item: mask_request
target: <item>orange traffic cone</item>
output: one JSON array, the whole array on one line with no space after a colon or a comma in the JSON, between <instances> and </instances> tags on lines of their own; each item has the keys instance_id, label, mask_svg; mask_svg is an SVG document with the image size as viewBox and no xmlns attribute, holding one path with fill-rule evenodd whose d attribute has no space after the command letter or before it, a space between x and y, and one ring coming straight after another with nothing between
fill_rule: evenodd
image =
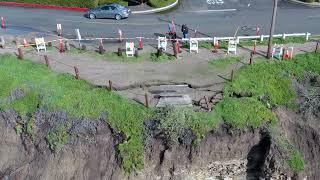
<instances>
[{"instance_id":1,"label":"orange traffic cone","mask_svg":"<svg viewBox=\"0 0 320 180\"><path fill-rule=\"evenodd\" d=\"M4 29L6 28L6 23L4 17L1 17L1 28Z\"/></svg>"},{"instance_id":2,"label":"orange traffic cone","mask_svg":"<svg viewBox=\"0 0 320 180\"><path fill-rule=\"evenodd\" d=\"M218 52L218 49L219 43L217 39L214 43L214 47L213 52L216 53Z\"/></svg>"},{"instance_id":3,"label":"orange traffic cone","mask_svg":"<svg viewBox=\"0 0 320 180\"><path fill-rule=\"evenodd\" d=\"M253 54L256 54L256 41L254 41L253 52Z\"/></svg>"},{"instance_id":4,"label":"orange traffic cone","mask_svg":"<svg viewBox=\"0 0 320 180\"><path fill-rule=\"evenodd\" d=\"M142 38L140 36L139 42L139 46L138 50L142 50L143 49L143 45Z\"/></svg>"},{"instance_id":5,"label":"orange traffic cone","mask_svg":"<svg viewBox=\"0 0 320 180\"><path fill-rule=\"evenodd\" d=\"M24 47L29 47L29 45L25 38L24 37L23 42Z\"/></svg>"},{"instance_id":6,"label":"orange traffic cone","mask_svg":"<svg viewBox=\"0 0 320 180\"><path fill-rule=\"evenodd\" d=\"M289 51L287 48L285 52L284 58L289 59L290 58Z\"/></svg>"},{"instance_id":7,"label":"orange traffic cone","mask_svg":"<svg viewBox=\"0 0 320 180\"><path fill-rule=\"evenodd\" d=\"M59 49L61 54L62 53L65 51L64 48L63 41L64 40L60 39L60 49Z\"/></svg>"},{"instance_id":8,"label":"orange traffic cone","mask_svg":"<svg viewBox=\"0 0 320 180\"><path fill-rule=\"evenodd\" d=\"M180 48L180 44L178 39L177 41L177 49L178 53L182 53L182 52Z\"/></svg>"}]
</instances>

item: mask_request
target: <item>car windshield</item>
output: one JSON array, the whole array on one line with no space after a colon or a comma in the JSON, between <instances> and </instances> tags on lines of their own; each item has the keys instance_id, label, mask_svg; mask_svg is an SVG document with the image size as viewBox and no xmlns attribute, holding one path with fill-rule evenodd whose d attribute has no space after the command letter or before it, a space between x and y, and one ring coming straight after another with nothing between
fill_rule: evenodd
<instances>
[{"instance_id":1,"label":"car windshield","mask_svg":"<svg viewBox=\"0 0 320 180\"><path fill-rule=\"evenodd\" d=\"M119 9L124 9L126 7L119 5L114 5Z\"/></svg>"}]
</instances>

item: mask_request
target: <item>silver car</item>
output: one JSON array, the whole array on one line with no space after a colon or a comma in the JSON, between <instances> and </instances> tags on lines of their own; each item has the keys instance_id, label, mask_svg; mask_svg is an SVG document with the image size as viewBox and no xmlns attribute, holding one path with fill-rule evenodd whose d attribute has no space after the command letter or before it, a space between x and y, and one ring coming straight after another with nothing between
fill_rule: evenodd
<instances>
[{"instance_id":1,"label":"silver car","mask_svg":"<svg viewBox=\"0 0 320 180\"><path fill-rule=\"evenodd\" d=\"M107 5L88 10L88 16L90 19L101 18L114 18L117 20L119 20L123 18L128 18L131 13L131 10L128 8L124 6L117 4L111 4Z\"/></svg>"}]
</instances>

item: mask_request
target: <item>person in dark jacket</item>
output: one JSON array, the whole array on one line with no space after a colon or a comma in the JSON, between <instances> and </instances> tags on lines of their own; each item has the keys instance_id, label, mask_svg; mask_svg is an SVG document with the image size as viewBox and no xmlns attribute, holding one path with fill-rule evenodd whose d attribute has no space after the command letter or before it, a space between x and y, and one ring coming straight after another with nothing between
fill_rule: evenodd
<instances>
[{"instance_id":1,"label":"person in dark jacket","mask_svg":"<svg viewBox=\"0 0 320 180\"><path fill-rule=\"evenodd\" d=\"M183 24L181 30L183 34L183 38L188 38L188 28L186 24Z\"/></svg>"}]
</instances>

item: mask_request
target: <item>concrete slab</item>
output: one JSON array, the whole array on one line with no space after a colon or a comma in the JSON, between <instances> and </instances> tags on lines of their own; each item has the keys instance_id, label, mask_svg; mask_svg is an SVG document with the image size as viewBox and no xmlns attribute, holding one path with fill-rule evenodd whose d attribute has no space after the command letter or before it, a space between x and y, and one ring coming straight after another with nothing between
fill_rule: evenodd
<instances>
[{"instance_id":1,"label":"concrete slab","mask_svg":"<svg viewBox=\"0 0 320 180\"><path fill-rule=\"evenodd\" d=\"M189 95L172 95L169 94L165 95L161 95L157 104L156 107L174 106L185 107L192 107L192 101Z\"/></svg>"}]
</instances>

